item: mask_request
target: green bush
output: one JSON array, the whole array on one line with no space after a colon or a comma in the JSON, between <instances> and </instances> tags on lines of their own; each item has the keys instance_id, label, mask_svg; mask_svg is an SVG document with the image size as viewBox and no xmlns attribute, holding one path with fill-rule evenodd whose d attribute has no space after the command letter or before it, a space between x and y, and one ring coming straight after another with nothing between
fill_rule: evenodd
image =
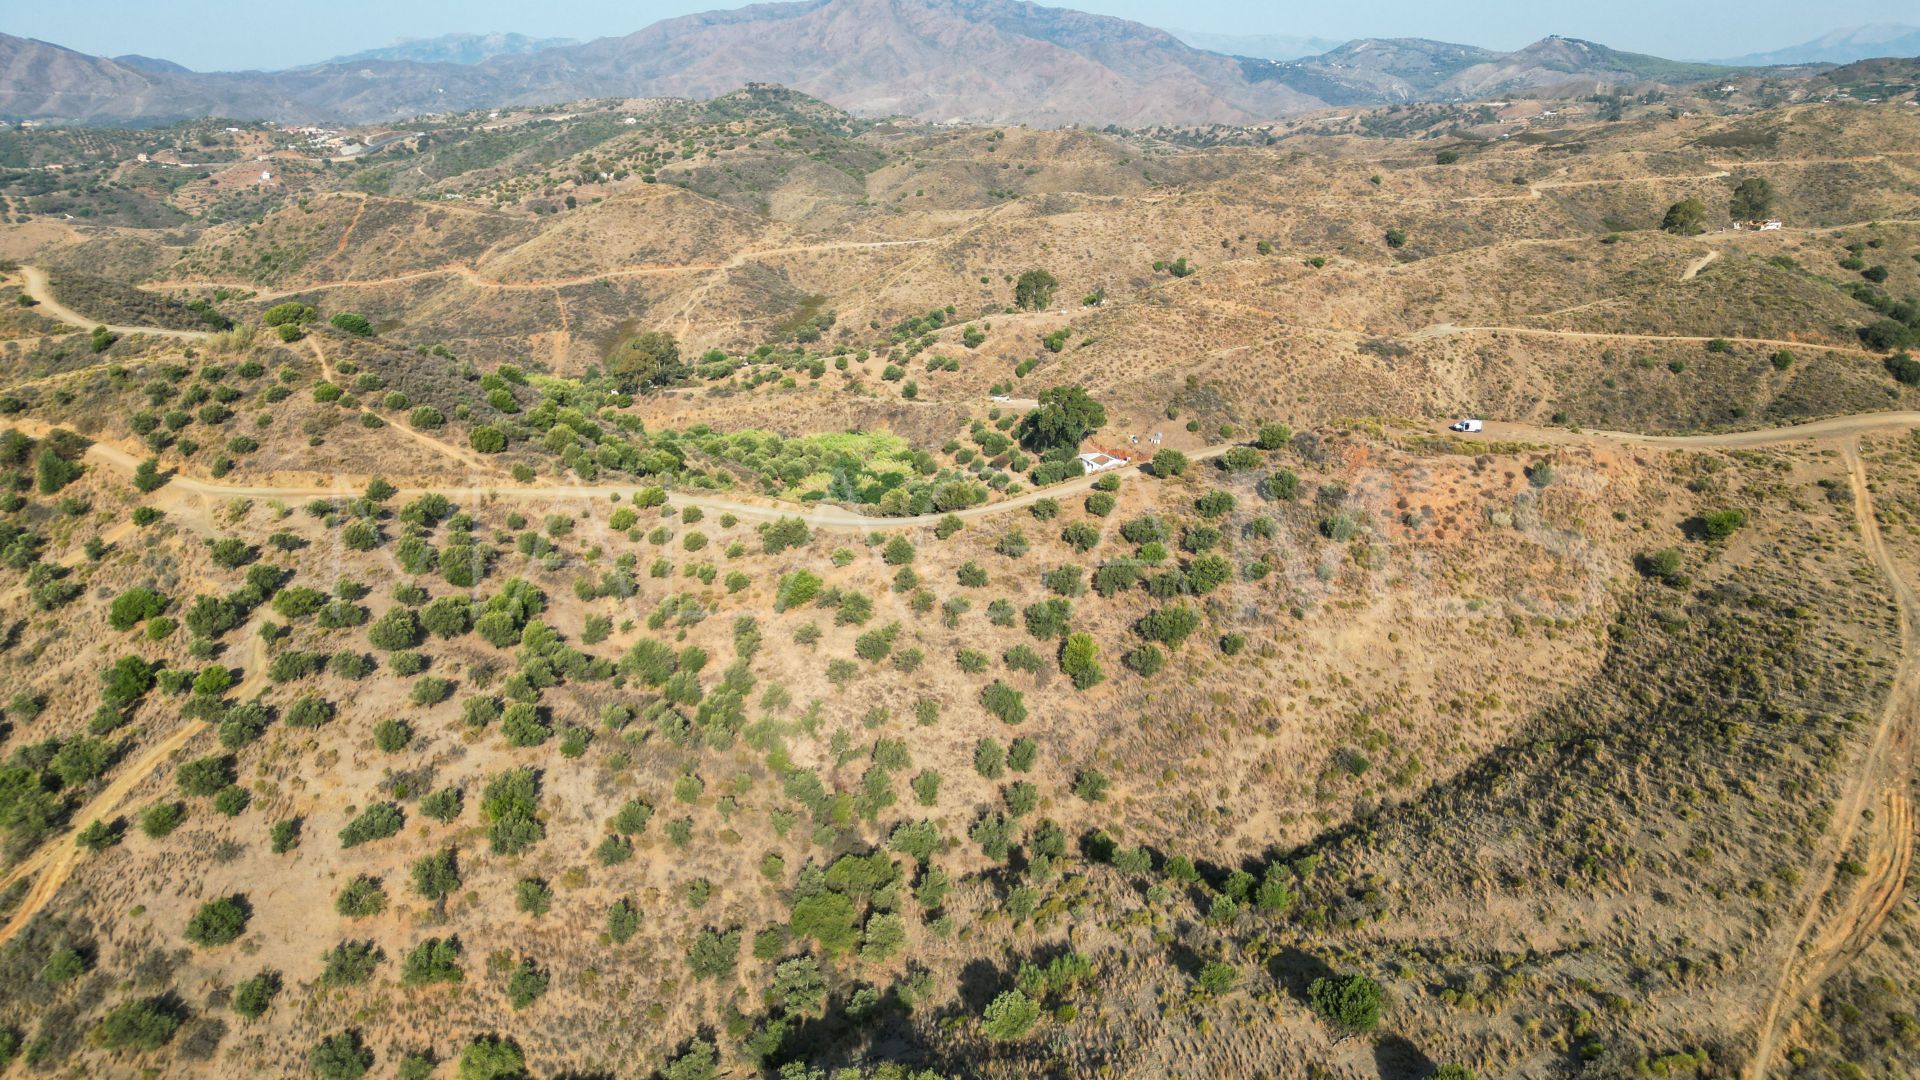
<instances>
[{"instance_id":1,"label":"green bush","mask_svg":"<svg viewBox=\"0 0 1920 1080\"><path fill-rule=\"evenodd\" d=\"M359 918L378 914L386 909L388 899L378 879L361 873L352 878L336 897L335 909L342 917Z\"/></svg>"},{"instance_id":2,"label":"green bush","mask_svg":"<svg viewBox=\"0 0 1920 1080\"><path fill-rule=\"evenodd\" d=\"M388 838L397 834L404 824L404 816L397 805L391 802L378 802L366 808L339 832L341 848L352 848L368 842Z\"/></svg>"},{"instance_id":3,"label":"green bush","mask_svg":"<svg viewBox=\"0 0 1920 1080\"><path fill-rule=\"evenodd\" d=\"M472 449L479 453L492 454L499 453L505 450L508 443L507 436L499 428L489 425L477 425L469 432L469 443Z\"/></svg>"},{"instance_id":4,"label":"green bush","mask_svg":"<svg viewBox=\"0 0 1920 1080\"><path fill-rule=\"evenodd\" d=\"M550 974L539 967L530 959L524 958L512 969L507 981L507 992L510 1005L517 1010L527 1007L544 995L550 984Z\"/></svg>"},{"instance_id":5,"label":"green bush","mask_svg":"<svg viewBox=\"0 0 1920 1080\"><path fill-rule=\"evenodd\" d=\"M370 941L345 941L322 953L323 969L319 982L327 986L345 986L362 985L369 981L378 965L384 960L384 953Z\"/></svg>"},{"instance_id":6,"label":"green bush","mask_svg":"<svg viewBox=\"0 0 1920 1080\"><path fill-rule=\"evenodd\" d=\"M370 321L360 314L351 312L338 312L329 319L329 323L336 328L357 336L372 336L374 329Z\"/></svg>"},{"instance_id":7,"label":"green bush","mask_svg":"<svg viewBox=\"0 0 1920 1080\"><path fill-rule=\"evenodd\" d=\"M215 947L231 943L243 934L251 916L251 909L244 897L237 895L215 899L202 904L190 918L183 935L189 942L204 947Z\"/></svg>"},{"instance_id":8,"label":"green bush","mask_svg":"<svg viewBox=\"0 0 1920 1080\"><path fill-rule=\"evenodd\" d=\"M150 1051L165 1045L173 1036L182 1021L176 1013L158 998L125 1002L111 1009L88 1033L89 1041L106 1050L115 1051L126 1049Z\"/></svg>"},{"instance_id":9,"label":"green bush","mask_svg":"<svg viewBox=\"0 0 1920 1080\"><path fill-rule=\"evenodd\" d=\"M981 690L980 700L987 712L1006 723L1016 725L1023 722L1028 715L1021 692L1007 685L998 679Z\"/></svg>"},{"instance_id":10,"label":"green bush","mask_svg":"<svg viewBox=\"0 0 1920 1080\"><path fill-rule=\"evenodd\" d=\"M1146 644L1127 653L1123 658L1123 664L1144 678L1150 678L1164 668L1166 660L1165 654L1153 644Z\"/></svg>"},{"instance_id":11,"label":"green bush","mask_svg":"<svg viewBox=\"0 0 1920 1080\"><path fill-rule=\"evenodd\" d=\"M1749 517L1744 509L1733 508L1706 512L1700 516L1703 533L1710 540L1724 540L1746 524Z\"/></svg>"},{"instance_id":12,"label":"green bush","mask_svg":"<svg viewBox=\"0 0 1920 1080\"><path fill-rule=\"evenodd\" d=\"M329 1036L313 1047L308 1053L308 1064L313 1073L322 1080L358 1080L368 1072L374 1061L373 1051L362 1043L358 1032L348 1031Z\"/></svg>"},{"instance_id":13,"label":"green bush","mask_svg":"<svg viewBox=\"0 0 1920 1080\"><path fill-rule=\"evenodd\" d=\"M1316 978L1308 985L1308 1002L1314 1012L1330 1023L1352 1032L1365 1032L1377 1027L1384 994L1379 984L1364 975L1354 974L1345 976L1333 975Z\"/></svg>"},{"instance_id":14,"label":"green bush","mask_svg":"<svg viewBox=\"0 0 1920 1080\"><path fill-rule=\"evenodd\" d=\"M317 312L312 306L296 301L287 301L275 305L267 309L262 316L263 323L270 327L278 327L284 325L297 325L310 322L317 318Z\"/></svg>"},{"instance_id":15,"label":"green bush","mask_svg":"<svg viewBox=\"0 0 1920 1080\"><path fill-rule=\"evenodd\" d=\"M1041 1015L1041 1006L1017 988L1000 994L987 1005L981 1016L981 1031L989 1040L1000 1042L1013 1041L1025 1037L1032 1029Z\"/></svg>"},{"instance_id":16,"label":"green bush","mask_svg":"<svg viewBox=\"0 0 1920 1080\"><path fill-rule=\"evenodd\" d=\"M417 895L432 901L442 900L451 895L459 886L461 878L457 856L452 848L444 848L420 858L411 866L411 876L414 890Z\"/></svg>"},{"instance_id":17,"label":"green bush","mask_svg":"<svg viewBox=\"0 0 1920 1080\"><path fill-rule=\"evenodd\" d=\"M1085 690L1103 680L1104 674L1098 661L1098 645L1090 634L1082 633L1073 633L1064 640L1060 656L1061 671L1069 677L1076 689Z\"/></svg>"},{"instance_id":18,"label":"green bush","mask_svg":"<svg viewBox=\"0 0 1920 1080\"><path fill-rule=\"evenodd\" d=\"M1670 206L1664 216L1660 227L1664 231L1681 235L1697 235L1705 231L1706 206L1698 198L1690 197Z\"/></svg>"},{"instance_id":19,"label":"green bush","mask_svg":"<svg viewBox=\"0 0 1920 1080\"><path fill-rule=\"evenodd\" d=\"M234 989L229 1004L234 1012L246 1019L256 1019L266 1012L281 989L281 979L277 972L267 970L241 982Z\"/></svg>"},{"instance_id":20,"label":"green bush","mask_svg":"<svg viewBox=\"0 0 1920 1080\"><path fill-rule=\"evenodd\" d=\"M457 984L464 981L464 972L458 961L463 951L459 941L451 938L429 937L407 953L402 959L400 983L404 986L415 986L439 983Z\"/></svg>"}]
</instances>

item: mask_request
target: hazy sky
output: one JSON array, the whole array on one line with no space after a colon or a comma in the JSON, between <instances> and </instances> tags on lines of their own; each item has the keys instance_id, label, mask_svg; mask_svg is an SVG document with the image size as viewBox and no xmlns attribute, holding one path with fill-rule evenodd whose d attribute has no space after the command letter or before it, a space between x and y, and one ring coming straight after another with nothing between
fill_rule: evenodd
<instances>
[{"instance_id":1,"label":"hazy sky","mask_svg":"<svg viewBox=\"0 0 1920 1080\"><path fill-rule=\"evenodd\" d=\"M1340 40L1370 36L1415 36L1510 49L1553 33L1599 41L1613 47L1685 59L1738 55L1798 43L1834 29L1871 22L1920 22L1915 0L1693 0L1369 0L1314 0L1051 0L1056 5L1122 16L1153 25L1224 33L1309 35ZM537 36L587 38L632 32L659 18L739 4L715 0L572 0L563 4L509 0L307 0L276 6L237 5L228 0L11 0L0 8L0 30L102 55L134 53L162 57L201 70L286 67L387 44L400 37L427 37L449 32L515 31Z\"/></svg>"}]
</instances>

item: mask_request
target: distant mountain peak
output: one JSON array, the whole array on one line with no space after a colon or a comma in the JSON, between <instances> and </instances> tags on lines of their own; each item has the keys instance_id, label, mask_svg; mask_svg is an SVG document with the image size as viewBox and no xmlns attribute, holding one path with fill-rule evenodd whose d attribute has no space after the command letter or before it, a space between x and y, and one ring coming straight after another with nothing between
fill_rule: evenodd
<instances>
[{"instance_id":1,"label":"distant mountain peak","mask_svg":"<svg viewBox=\"0 0 1920 1080\"><path fill-rule=\"evenodd\" d=\"M401 62L476 64L497 56L518 56L579 43L574 38L537 38L517 33L450 33L429 38L403 38L390 45L330 59L314 66L356 64L381 61Z\"/></svg>"},{"instance_id":2,"label":"distant mountain peak","mask_svg":"<svg viewBox=\"0 0 1920 1080\"><path fill-rule=\"evenodd\" d=\"M149 57L137 54L128 54L112 58L115 63L136 70L157 73L190 73L191 69L177 63L160 58Z\"/></svg>"},{"instance_id":3,"label":"distant mountain peak","mask_svg":"<svg viewBox=\"0 0 1920 1080\"><path fill-rule=\"evenodd\" d=\"M1765 66L1815 64L1845 64L1869 58L1920 56L1920 26L1897 23L1873 23L1834 30L1806 42L1770 51L1725 59L1721 63L1742 66Z\"/></svg>"}]
</instances>

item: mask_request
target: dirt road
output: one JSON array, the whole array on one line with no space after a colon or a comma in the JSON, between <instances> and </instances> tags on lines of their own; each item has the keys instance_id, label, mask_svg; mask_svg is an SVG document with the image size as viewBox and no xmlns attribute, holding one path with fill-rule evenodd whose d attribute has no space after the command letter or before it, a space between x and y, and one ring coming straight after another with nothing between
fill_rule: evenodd
<instances>
[{"instance_id":1,"label":"dirt road","mask_svg":"<svg viewBox=\"0 0 1920 1080\"><path fill-rule=\"evenodd\" d=\"M86 330L104 325L112 332L123 335L140 334L192 341L205 340L211 336L211 332L110 324L81 315L58 301L53 294L45 271L37 267L22 265L23 291L38 303L38 312Z\"/></svg>"},{"instance_id":2,"label":"dirt road","mask_svg":"<svg viewBox=\"0 0 1920 1080\"><path fill-rule=\"evenodd\" d=\"M1920 602L1886 547L1879 530L1864 463L1856 440L1849 439L1843 450L1861 539L1873 563L1887 581L1898 611L1902 662L1871 739L1832 815L1832 824L1814 854L1815 876L1801 897L1805 908L1787 943L1785 959L1756 1033L1756 1046L1741 1075L1749 1080L1765 1078L1773 1065L1782 1022L1869 943L1900 898L1913 857L1913 828L1908 796L1914 728L1920 705L1916 700L1915 626L1920 624ZM1854 844L1865 811L1877 796L1880 811L1869 834L1868 875L1838 904L1824 931L1817 933L1828 898L1839 879L1839 861Z\"/></svg>"},{"instance_id":3,"label":"dirt road","mask_svg":"<svg viewBox=\"0 0 1920 1080\"><path fill-rule=\"evenodd\" d=\"M1697 276L1699 272L1719 258L1719 250L1711 250L1689 263L1682 273L1680 280L1684 281L1691 280Z\"/></svg>"},{"instance_id":4,"label":"dirt road","mask_svg":"<svg viewBox=\"0 0 1920 1080\"><path fill-rule=\"evenodd\" d=\"M79 832L95 821L110 823L121 816L128 798L143 780L164 766L197 735L209 729L207 721L185 720L164 738L145 748L138 758L123 766L109 783L70 816L71 828L63 834L52 838L0 878L0 891L29 876L33 883L4 926L0 926L0 946L13 939L51 901L81 861L90 854L76 842ZM230 694L233 701L245 701L265 688L268 679L265 644L254 621L236 631L248 645L243 678Z\"/></svg>"},{"instance_id":5,"label":"dirt road","mask_svg":"<svg viewBox=\"0 0 1920 1080\"><path fill-rule=\"evenodd\" d=\"M475 267L459 264L374 278L318 282L266 290L240 282L170 280L144 283L138 287L149 290L219 288L252 291L254 301L271 302L320 291L388 285L452 276L475 288L508 291L534 291L581 286L608 279L726 271L738 268L756 260L783 255L844 250L868 250L922 245L936 242L935 238L869 241L842 241L744 250L723 263L647 264L617 267L569 277L516 280L503 280L484 276Z\"/></svg>"},{"instance_id":6,"label":"dirt road","mask_svg":"<svg viewBox=\"0 0 1920 1080\"><path fill-rule=\"evenodd\" d=\"M1723 336L1661 335L1592 331L1575 331L1528 327L1493 325L1465 326L1449 323L1437 323L1422 328L1407 336L1412 340L1425 340L1445 336L1481 333L1496 333L1584 340L1705 343L1718 340L1776 348L1834 352L1852 355L1872 355L1860 347L1781 340Z\"/></svg>"},{"instance_id":7,"label":"dirt road","mask_svg":"<svg viewBox=\"0 0 1920 1080\"><path fill-rule=\"evenodd\" d=\"M408 424L392 423L387 427L408 439L424 446L435 453L457 462L480 474L503 475L498 468L477 454L420 431ZM305 339L310 344L318 362L324 379L344 388L344 384L332 367L318 337L311 335Z\"/></svg>"}]
</instances>

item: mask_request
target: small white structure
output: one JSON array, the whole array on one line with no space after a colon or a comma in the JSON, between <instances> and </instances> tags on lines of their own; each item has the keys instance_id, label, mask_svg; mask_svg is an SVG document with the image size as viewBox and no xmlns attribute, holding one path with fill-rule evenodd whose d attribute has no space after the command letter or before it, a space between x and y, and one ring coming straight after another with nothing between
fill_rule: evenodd
<instances>
[{"instance_id":1,"label":"small white structure","mask_svg":"<svg viewBox=\"0 0 1920 1080\"><path fill-rule=\"evenodd\" d=\"M1129 459L1097 450L1078 454L1077 458L1082 464L1084 473L1093 473L1120 467L1128 464Z\"/></svg>"},{"instance_id":2,"label":"small white structure","mask_svg":"<svg viewBox=\"0 0 1920 1080\"><path fill-rule=\"evenodd\" d=\"M271 171L263 171L260 175L260 180L264 183L271 182L273 178Z\"/></svg>"},{"instance_id":3,"label":"small white structure","mask_svg":"<svg viewBox=\"0 0 1920 1080\"><path fill-rule=\"evenodd\" d=\"M1450 425L1450 430L1457 432L1474 433L1482 432L1483 423L1480 419L1464 418Z\"/></svg>"},{"instance_id":4,"label":"small white structure","mask_svg":"<svg viewBox=\"0 0 1920 1080\"><path fill-rule=\"evenodd\" d=\"M1768 220L1759 225L1759 231L1775 231L1783 228L1783 222L1779 220Z\"/></svg>"}]
</instances>

